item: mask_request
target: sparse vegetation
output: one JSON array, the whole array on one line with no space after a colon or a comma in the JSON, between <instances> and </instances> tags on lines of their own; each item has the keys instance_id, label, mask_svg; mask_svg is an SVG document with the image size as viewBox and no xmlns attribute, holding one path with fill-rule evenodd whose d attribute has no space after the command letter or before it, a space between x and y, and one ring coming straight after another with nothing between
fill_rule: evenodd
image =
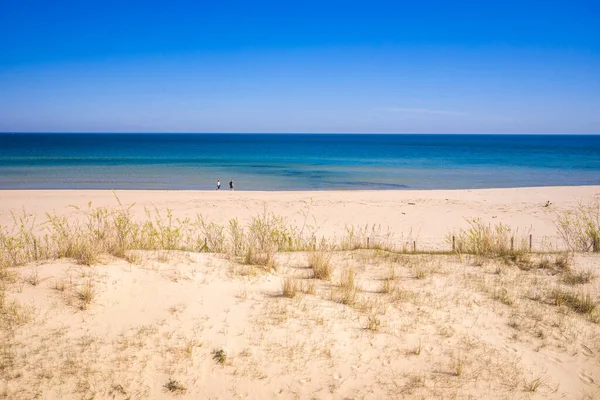
<instances>
[{"instance_id":1,"label":"sparse vegetation","mask_svg":"<svg viewBox=\"0 0 600 400\"><path fill-rule=\"evenodd\" d=\"M187 389L183 384L176 380L172 378L170 378L168 382L164 385L162 386L169 392L175 394L181 394L186 393Z\"/></svg>"},{"instance_id":2,"label":"sparse vegetation","mask_svg":"<svg viewBox=\"0 0 600 400\"><path fill-rule=\"evenodd\" d=\"M316 251L312 252L309 252L307 256L309 265L312 269L314 278L322 280L330 280L332 273L332 268L330 262L331 258L331 254L324 251Z\"/></svg>"},{"instance_id":3,"label":"sparse vegetation","mask_svg":"<svg viewBox=\"0 0 600 400\"><path fill-rule=\"evenodd\" d=\"M514 304L514 300L512 296L509 293L507 289L502 287L503 288L497 288L495 289L493 294L493 298L508 306L513 306Z\"/></svg>"},{"instance_id":4,"label":"sparse vegetation","mask_svg":"<svg viewBox=\"0 0 600 400\"><path fill-rule=\"evenodd\" d=\"M373 332L375 332L379 331L381 324L380 320L379 319L376 315L369 315L367 319L367 329Z\"/></svg>"},{"instance_id":5,"label":"sparse vegetation","mask_svg":"<svg viewBox=\"0 0 600 400\"><path fill-rule=\"evenodd\" d=\"M455 256L436 253L405 254L391 250L391 237L372 228L350 228L341 242L323 239L318 245L313 230L292 229L285 220L264 212L244 226L236 219L223 227L200 217L193 221L175 218L170 211L147 210L147 221L137 222L121 204L117 210L100 208L81 211L85 218L79 223L52 215L41 236L29 222L10 230L0 226L0 372L24 388L27 381L36 388L18 394L23 398L45 397L44 389L63 385L66 394L71 386L78 397L153 397L129 385L121 373L140 372L145 380L148 372L157 367L162 377L184 376L195 394L198 376L192 372L204 361L195 337L221 335L216 343L241 343L229 349L239 355L232 359L221 349L215 349L207 362L229 367L214 372L259 381L273 373L266 368L284 368L282 374L299 374L309 361L318 369L345 362L363 369L372 383L370 395L385 398L385 389L397 397L437 397L440 387L448 388L451 397L457 384L467 394L476 381L503 390L507 398L519 391L543 392L549 377L526 380L518 361L511 361L512 351L502 348L488 354L490 344L477 338L479 328L505 329L506 343L537 351L543 347L562 349L567 360L575 352L588 366L600 347L587 339L596 337L600 317L597 287L594 281L594 255L526 251L508 227L476 224L458 242L467 264L458 265ZM24 345L13 338L24 338L25 324L37 315L51 315L45 308L38 314L14 300L49 291L53 300L60 298L83 310L94 307L94 313L77 313L77 320L93 320L111 301L109 284L116 285L116 277L96 274L111 267L111 254L137 264L149 259L140 269L127 266L119 277L141 285L138 273L180 277L181 288L197 287L225 275L241 286L236 300L225 306L223 314L202 316L195 307L184 311L177 298L162 308L161 319L149 326L135 327L132 334L124 334L113 344L83 338L55 340L74 354L52 344L59 334L50 328ZM68 257L80 264L107 263L106 268L89 268L66 263L64 275L49 276L49 269L37 262L22 268L13 268L46 257ZM394 362L398 354L421 356L412 360L439 372L416 377ZM257 325L231 323L226 313L240 303ZM188 389L172 377L165 385L152 388L183 395ZM107 375L94 365L94 357L102 358L102 365L115 365L110 382L100 383ZM332 374L330 389L341 397L345 395L342 376ZM187 254L193 266L174 264L181 250L220 254ZM253 272L243 278L224 273L222 268L245 268ZM53 371L38 361L47 356L64 371ZM0 393L0 397L19 399L11 387ZM369 356L361 359L362 346L372 346ZM408 344L398 350L397 337ZM171 321L193 331L181 331ZM346 342L356 353L345 352ZM156 266L156 260L172 263ZM255 276L269 270L273 275ZM343 336L345 343L335 344ZM198 317L191 324L190 315ZM493 374L494 382L485 380ZM337 251L345 246L352 250Z\"/></svg>"},{"instance_id":6,"label":"sparse vegetation","mask_svg":"<svg viewBox=\"0 0 600 400\"><path fill-rule=\"evenodd\" d=\"M349 305L353 305L356 301L360 290L356 281L355 280L355 273L354 269L349 268L342 271L339 284L339 300L342 304Z\"/></svg>"},{"instance_id":7,"label":"sparse vegetation","mask_svg":"<svg viewBox=\"0 0 600 400\"><path fill-rule=\"evenodd\" d=\"M289 277L285 277L282 283L282 293L283 297L289 298L293 298L296 296L298 288L298 283L296 279Z\"/></svg>"},{"instance_id":8,"label":"sparse vegetation","mask_svg":"<svg viewBox=\"0 0 600 400\"><path fill-rule=\"evenodd\" d=\"M33 273L27 278L27 282L33 286L37 286L39 284L40 280L37 268L35 268Z\"/></svg>"},{"instance_id":9,"label":"sparse vegetation","mask_svg":"<svg viewBox=\"0 0 600 400\"><path fill-rule=\"evenodd\" d=\"M392 290L391 281L390 279L385 279L382 284L382 285L381 293L387 294L391 293Z\"/></svg>"},{"instance_id":10,"label":"sparse vegetation","mask_svg":"<svg viewBox=\"0 0 600 400\"><path fill-rule=\"evenodd\" d=\"M459 355L454 361L453 371L455 376L459 377L463 375L464 371L464 359L463 357Z\"/></svg>"},{"instance_id":11,"label":"sparse vegetation","mask_svg":"<svg viewBox=\"0 0 600 400\"><path fill-rule=\"evenodd\" d=\"M213 360L219 364L224 366L227 360L227 356L226 352L222 349L218 349L213 351Z\"/></svg>"},{"instance_id":12,"label":"sparse vegetation","mask_svg":"<svg viewBox=\"0 0 600 400\"><path fill-rule=\"evenodd\" d=\"M60 281L59 280L55 280L54 282L53 289L60 292L64 292L66 288L66 282L62 278Z\"/></svg>"},{"instance_id":13,"label":"sparse vegetation","mask_svg":"<svg viewBox=\"0 0 600 400\"><path fill-rule=\"evenodd\" d=\"M87 279L83 285L77 290L77 296L81 303L81 310L87 310L88 306L92 301L95 295L94 286L92 279Z\"/></svg>"},{"instance_id":14,"label":"sparse vegetation","mask_svg":"<svg viewBox=\"0 0 600 400\"><path fill-rule=\"evenodd\" d=\"M0 226L0 266L17 266L32 261L54 258L72 258L84 265L97 264L104 253L137 262L131 250L172 250L205 251L226 254L244 264L261 266L270 271L278 269L274 255L280 252L313 250L308 254L308 262L317 278L326 280L331 276L330 253L327 249L355 250L367 248L385 253L395 251L393 234L379 225L347 226L344 235L337 244L324 238L318 247L314 229L298 229L282 218L264 210L243 227L237 219L232 219L224 226L208 221L199 213L195 219L174 217L172 210L145 209L146 220L139 222L133 218L132 205L125 207L116 196L116 208L94 207L89 203L87 209L75 208L84 217L78 222L56 214L47 214L47 220L41 225L46 233L40 234L34 217L24 212L19 215L13 214L13 228ZM450 244L454 236L455 251L462 258L463 254L476 254L479 266L486 261L483 257L501 257L525 269L533 267L524 254L529 250L527 237L503 224L490 225L477 218L467 220L469 228L447 236ZM598 250L600 214L600 204L595 204L556 214L557 229L570 249L583 251ZM565 268L569 257L564 253L552 261L547 258L540 259L539 268ZM414 241L411 236L399 252L410 251Z\"/></svg>"},{"instance_id":15,"label":"sparse vegetation","mask_svg":"<svg viewBox=\"0 0 600 400\"><path fill-rule=\"evenodd\" d=\"M380 225L375 224L371 225L368 224L363 227L359 226L351 225L346 226L345 230L345 234L342 238L339 247L342 250L370 249L385 250L393 250L393 234L388 230L386 230Z\"/></svg>"},{"instance_id":16,"label":"sparse vegetation","mask_svg":"<svg viewBox=\"0 0 600 400\"><path fill-rule=\"evenodd\" d=\"M421 341L420 339L419 342L418 346L415 347L412 352L413 354L418 356L419 355L421 354L421 348L422 350Z\"/></svg>"},{"instance_id":17,"label":"sparse vegetation","mask_svg":"<svg viewBox=\"0 0 600 400\"><path fill-rule=\"evenodd\" d=\"M570 250L579 251L588 252L586 251L600 252L600 198L595 198L597 199L589 204L579 204L575 209L560 210L555 212L555 224L559 234Z\"/></svg>"},{"instance_id":18,"label":"sparse vegetation","mask_svg":"<svg viewBox=\"0 0 600 400\"><path fill-rule=\"evenodd\" d=\"M586 284L590 282L595 278L594 274L591 270L587 269L588 270L573 271L569 270L564 274L562 279L565 284L572 285Z\"/></svg>"},{"instance_id":19,"label":"sparse vegetation","mask_svg":"<svg viewBox=\"0 0 600 400\"><path fill-rule=\"evenodd\" d=\"M593 300L589 293L576 292L560 289L555 289L551 292L550 297L556 306L564 305L578 313L591 315L596 310L597 302Z\"/></svg>"},{"instance_id":20,"label":"sparse vegetation","mask_svg":"<svg viewBox=\"0 0 600 400\"><path fill-rule=\"evenodd\" d=\"M546 381L547 377L545 376L539 376L534 379L528 382L526 382L525 386L525 390L531 392L536 392L541 385Z\"/></svg>"},{"instance_id":21,"label":"sparse vegetation","mask_svg":"<svg viewBox=\"0 0 600 400\"><path fill-rule=\"evenodd\" d=\"M526 252L528 248L526 237L521 237L508 226L500 223L495 225L486 224L479 218L466 219L469 226L466 230L461 230L454 235L450 234L447 239L449 243L452 243L452 237L455 236L455 251L461 254L472 254L480 256L496 257Z\"/></svg>"},{"instance_id":22,"label":"sparse vegetation","mask_svg":"<svg viewBox=\"0 0 600 400\"><path fill-rule=\"evenodd\" d=\"M415 270L415 278L419 280L425 279L427 276L427 272L421 267L416 267Z\"/></svg>"}]
</instances>

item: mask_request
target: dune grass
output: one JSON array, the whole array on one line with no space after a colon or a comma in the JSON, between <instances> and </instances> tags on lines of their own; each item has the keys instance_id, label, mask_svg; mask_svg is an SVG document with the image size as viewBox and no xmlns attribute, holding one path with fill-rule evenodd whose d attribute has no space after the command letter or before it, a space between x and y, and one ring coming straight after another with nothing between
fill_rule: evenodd
<instances>
[{"instance_id":1,"label":"dune grass","mask_svg":"<svg viewBox=\"0 0 600 400\"><path fill-rule=\"evenodd\" d=\"M91 202L86 208L74 207L79 217L71 219L50 212L40 225L32 215L24 211L12 214L12 226L0 226L0 267L9 267L23 265L29 262L57 258L71 258L84 265L93 265L101 262L103 254L127 259L132 250L212 252L226 255L232 260L242 264L260 266L268 271L277 270L276 254L283 252L308 251L308 262L316 279L329 280L333 272L329 263L331 251L367 249L392 257L406 252L411 243L395 239L392 233L379 225L347 226L344 233L338 241L321 237L321 244L317 246L316 228L300 229L282 217L264 210L256 215L244 226L236 219L231 219L224 225L219 225L198 214L193 218L175 218L171 209L145 209L145 220L134 219L133 205L124 206L116 196L117 207L93 207ZM471 254L480 258L480 264L484 263L486 258L499 258L523 268L550 268L558 270L568 268L568 256L560 255L553 260L544 257L534 266L529 257L529 235L520 233L505 224L490 225L477 218L467 220L469 228L448 234L447 241L458 255ZM555 214L558 233L570 249L582 251L597 251L600 217L600 205L595 203ZM450 251L429 252L425 248L420 253L446 254Z\"/></svg>"},{"instance_id":2,"label":"dune grass","mask_svg":"<svg viewBox=\"0 0 600 400\"><path fill-rule=\"evenodd\" d=\"M554 212L554 222L559 234L565 243L571 251L594 252L600 252L600 197L597 198L588 204L578 204L575 208L562 210L558 210Z\"/></svg>"},{"instance_id":3,"label":"dune grass","mask_svg":"<svg viewBox=\"0 0 600 400\"><path fill-rule=\"evenodd\" d=\"M512 256L524 253L529 250L527 239L525 235L521 235L510 227L501 223L493 225L484 223L480 218L472 218L467 220L469 227L447 236L447 243L452 244L454 240L455 251L461 254L471 254L479 256L496 257Z\"/></svg>"},{"instance_id":4,"label":"dune grass","mask_svg":"<svg viewBox=\"0 0 600 400\"><path fill-rule=\"evenodd\" d=\"M307 261L309 266L313 272L313 278L321 280L329 280L332 276L331 253L323 251L316 251L307 253Z\"/></svg>"}]
</instances>

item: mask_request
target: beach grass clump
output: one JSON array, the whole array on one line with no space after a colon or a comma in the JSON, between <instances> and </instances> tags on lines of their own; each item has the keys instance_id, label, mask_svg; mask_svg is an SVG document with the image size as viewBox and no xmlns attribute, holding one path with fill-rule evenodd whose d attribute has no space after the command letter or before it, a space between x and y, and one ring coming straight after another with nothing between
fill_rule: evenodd
<instances>
[{"instance_id":1,"label":"beach grass clump","mask_svg":"<svg viewBox=\"0 0 600 400\"><path fill-rule=\"evenodd\" d=\"M199 244L203 247L201 250L214 253L224 253L227 249L225 232L225 228L212 222L207 222L201 214L198 213L194 226L199 232L199 238L204 237L206 242L202 243L201 240Z\"/></svg>"},{"instance_id":2,"label":"beach grass clump","mask_svg":"<svg viewBox=\"0 0 600 400\"><path fill-rule=\"evenodd\" d=\"M246 234L244 229L239 222L237 218L229 220L228 230L229 236L229 251L231 255L236 256L240 256L244 254L246 247Z\"/></svg>"},{"instance_id":3,"label":"beach grass clump","mask_svg":"<svg viewBox=\"0 0 600 400\"><path fill-rule=\"evenodd\" d=\"M313 280L302 280L300 284L300 291L305 294L314 295L316 292L315 284Z\"/></svg>"},{"instance_id":4,"label":"beach grass clump","mask_svg":"<svg viewBox=\"0 0 600 400\"><path fill-rule=\"evenodd\" d=\"M577 285L586 284L592 281L595 277L593 271L589 270L583 270L575 271L569 270L563 275L562 279L563 283L570 285Z\"/></svg>"},{"instance_id":5,"label":"beach grass clump","mask_svg":"<svg viewBox=\"0 0 600 400\"><path fill-rule=\"evenodd\" d=\"M147 208L145 211L148 218L144 223L141 230L140 247L144 249L161 250L185 250L184 243L185 234L190 227L190 221L188 218L184 219L174 218L172 210L167 208L165 216L156 206L153 213Z\"/></svg>"},{"instance_id":6,"label":"beach grass clump","mask_svg":"<svg viewBox=\"0 0 600 400\"><path fill-rule=\"evenodd\" d=\"M391 282L393 282L391 279L387 278L385 279L384 279L382 283L382 287L380 291L380 293L386 294L390 294L392 291L392 286Z\"/></svg>"},{"instance_id":7,"label":"beach grass clump","mask_svg":"<svg viewBox=\"0 0 600 400\"><path fill-rule=\"evenodd\" d=\"M366 328L369 330L373 332L377 332L380 330L381 326L381 322L379 318L375 315L369 315L367 319Z\"/></svg>"},{"instance_id":8,"label":"beach grass clump","mask_svg":"<svg viewBox=\"0 0 600 400\"><path fill-rule=\"evenodd\" d=\"M473 254L478 256L495 257L513 255L526 252L528 248L527 240L523 237L517 237L515 232L508 226L501 223L494 225L486 224L479 218L467 219L468 228L460 230L458 233L448 235L447 239L451 244L453 236L455 239L455 250L461 254Z\"/></svg>"},{"instance_id":9,"label":"beach grass clump","mask_svg":"<svg viewBox=\"0 0 600 400\"><path fill-rule=\"evenodd\" d=\"M49 252L47 238L41 238L33 232L37 223L34 215L28 214L23 210L22 214L11 213L13 223L11 228L0 226L0 267L10 267L22 265L28 262L40 260L48 258Z\"/></svg>"},{"instance_id":10,"label":"beach grass clump","mask_svg":"<svg viewBox=\"0 0 600 400\"><path fill-rule=\"evenodd\" d=\"M418 266L415 269L415 279L420 280L422 280L426 278L427 276L427 270L422 267Z\"/></svg>"},{"instance_id":11,"label":"beach grass clump","mask_svg":"<svg viewBox=\"0 0 600 400\"><path fill-rule=\"evenodd\" d=\"M281 251L296 251L305 250L308 245L308 241L303 239L295 226L289 225L283 217L277 216L273 213L268 213L265 207L263 212L253 217L248 226L246 239L249 247L254 247L258 252Z\"/></svg>"},{"instance_id":12,"label":"beach grass clump","mask_svg":"<svg viewBox=\"0 0 600 400\"><path fill-rule=\"evenodd\" d=\"M282 282L282 293L283 297L289 298L293 298L296 296L298 289L298 283L296 279L290 277L286 277Z\"/></svg>"},{"instance_id":13,"label":"beach grass clump","mask_svg":"<svg viewBox=\"0 0 600 400\"><path fill-rule=\"evenodd\" d=\"M550 295L550 299L558 306L564 305L576 312L580 314L586 314L591 315L596 310L598 303L594 301L589 293L577 292L562 289L558 288L553 290Z\"/></svg>"},{"instance_id":14,"label":"beach grass clump","mask_svg":"<svg viewBox=\"0 0 600 400\"><path fill-rule=\"evenodd\" d=\"M313 278L321 280L328 280L332 277L331 253L323 251L315 251L307 253L307 259L309 267L313 270Z\"/></svg>"},{"instance_id":15,"label":"beach grass clump","mask_svg":"<svg viewBox=\"0 0 600 400\"><path fill-rule=\"evenodd\" d=\"M219 364L224 366L227 360L227 356L226 352L222 349L215 349L212 354L213 356L213 360Z\"/></svg>"},{"instance_id":16,"label":"beach grass clump","mask_svg":"<svg viewBox=\"0 0 600 400\"><path fill-rule=\"evenodd\" d=\"M92 301L95 296L95 287L93 281L89 278L81 287L77 289L76 293L77 297L81 302L81 310L87 310L88 306Z\"/></svg>"},{"instance_id":17,"label":"beach grass clump","mask_svg":"<svg viewBox=\"0 0 600 400\"><path fill-rule=\"evenodd\" d=\"M16 326L22 325L28 322L32 319L32 315L31 310L21 305L15 300L11 301L8 300L6 294L6 284L0 280L0 336L4 334L2 330L9 330Z\"/></svg>"},{"instance_id":18,"label":"beach grass clump","mask_svg":"<svg viewBox=\"0 0 600 400\"><path fill-rule=\"evenodd\" d=\"M345 228L345 233L340 242L339 247L342 250L372 249L379 250L385 250L389 251L393 250L393 234L389 229L384 230L382 226L378 224L371 225L367 224L365 226L351 225L347 225Z\"/></svg>"},{"instance_id":19,"label":"beach grass clump","mask_svg":"<svg viewBox=\"0 0 600 400\"><path fill-rule=\"evenodd\" d=\"M278 267L277 262L275 258L275 254L272 250L266 252L260 253L253 247L249 247L246 251L246 253L243 260L243 264L247 265L258 266L262 267L267 271L277 271Z\"/></svg>"},{"instance_id":20,"label":"beach grass clump","mask_svg":"<svg viewBox=\"0 0 600 400\"><path fill-rule=\"evenodd\" d=\"M339 293L339 302L346 305L352 305L356 303L360 289L356 280L356 275L354 269L348 268L342 271L338 287Z\"/></svg>"},{"instance_id":21,"label":"beach grass clump","mask_svg":"<svg viewBox=\"0 0 600 400\"><path fill-rule=\"evenodd\" d=\"M454 359L453 368L453 372L456 377L459 377L463 375L465 366L465 359L460 355Z\"/></svg>"},{"instance_id":22,"label":"beach grass clump","mask_svg":"<svg viewBox=\"0 0 600 400\"><path fill-rule=\"evenodd\" d=\"M535 392L539 389L542 384L544 384L548 377L544 376L539 376L525 383L525 390L529 392Z\"/></svg>"},{"instance_id":23,"label":"beach grass clump","mask_svg":"<svg viewBox=\"0 0 600 400\"><path fill-rule=\"evenodd\" d=\"M513 297L506 288L495 288L492 294L492 298L508 306L512 306L516 303Z\"/></svg>"},{"instance_id":24,"label":"beach grass clump","mask_svg":"<svg viewBox=\"0 0 600 400\"><path fill-rule=\"evenodd\" d=\"M172 378L170 378L168 382L164 385L162 386L169 392L175 394L182 394L186 392L187 388L180 382Z\"/></svg>"},{"instance_id":25,"label":"beach grass clump","mask_svg":"<svg viewBox=\"0 0 600 400\"><path fill-rule=\"evenodd\" d=\"M597 198L588 204L578 204L574 209L560 210L555 212L555 225L561 238L569 249L573 251L581 251L586 252L591 251L596 252L600 252L600 197Z\"/></svg>"}]
</instances>

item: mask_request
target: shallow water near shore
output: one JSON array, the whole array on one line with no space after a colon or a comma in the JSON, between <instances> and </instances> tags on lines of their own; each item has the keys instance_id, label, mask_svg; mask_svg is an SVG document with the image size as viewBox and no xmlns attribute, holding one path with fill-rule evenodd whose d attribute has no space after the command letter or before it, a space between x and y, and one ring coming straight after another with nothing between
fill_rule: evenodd
<instances>
[{"instance_id":1,"label":"shallow water near shore","mask_svg":"<svg viewBox=\"0 0 600 400\"><path fill-rule=\"evenodd\" d=\"M234 179L236 190L342 190L365 189L381 190L398 189L460 189L549 186L600 185L600 135L468 135L282 134L16 134L0 134L0 189L213 189L218 178L226 189L229 179Z\"/></svg>"}]
</instances>

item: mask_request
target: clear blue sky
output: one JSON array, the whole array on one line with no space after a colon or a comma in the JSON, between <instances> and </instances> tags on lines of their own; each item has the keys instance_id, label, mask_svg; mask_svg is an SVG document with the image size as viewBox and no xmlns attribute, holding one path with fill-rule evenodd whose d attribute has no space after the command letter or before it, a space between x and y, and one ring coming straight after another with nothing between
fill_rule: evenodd
<instances>
[{"instance_id":1,"label":"clear blue sky","mask_svg":"<svg viewBox=\"0 0 600 400\"><path fill-rule=\"evenodd\" d=\"M0 0L0 131L117 132L338 132L523 133L600 133L600 2L571 0L381 1L286 1L214 1L55 0Z\"/></svg>"}]
</instances>

